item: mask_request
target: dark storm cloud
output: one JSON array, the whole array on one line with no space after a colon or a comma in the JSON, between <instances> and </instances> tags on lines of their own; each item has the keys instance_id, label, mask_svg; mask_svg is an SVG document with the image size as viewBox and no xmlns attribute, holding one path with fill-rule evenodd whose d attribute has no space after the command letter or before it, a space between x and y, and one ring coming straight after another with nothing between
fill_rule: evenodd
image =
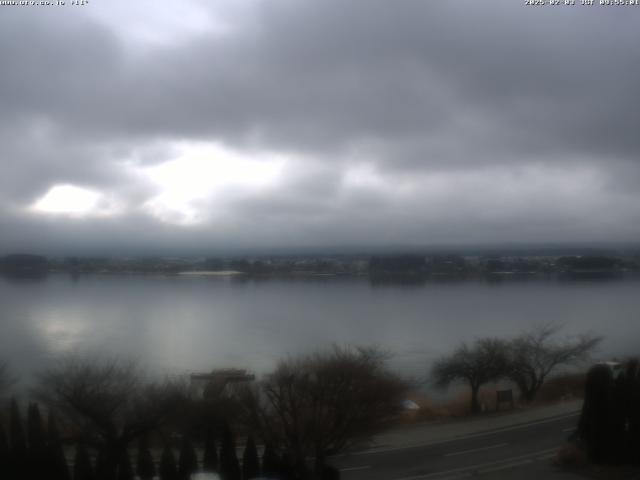
<instances>
[{"instance_id":1,"label":"dark storm cloud","mask_svg":"<svg viewBox=\"0 0 640 480\"><path fill-rule=\"evenodd\" d=\"M68 21L64 24L23 15L17 23L7 16L3 28L3 64L7 66L3 102L6 115L45 115L85 133L190 135L244 137L295 145L306 140L317 146L368 138L416 136L440 132L438 127L455 127L457 116L482 112L485 122L507 126L515 120L524 130L514 132L523 142L532 136L524 129L532 127L576 145L580 131L586 146L591 147L593 132L606 130L604 118L616 118L621 124L637 118L627 99L639 74L638 50L630 47L636 39L627 32L633 27L633 19L613 11L569 12L532 11L510 2L492 2L492 6L462 2L450 7L419 2L405 2L401 8L390 9L387 2L279 2L262 3L255 22L225 37L201 36L178 48L164 47L141 58L128 57L123 45L103 25ZM622 146L638 147L629 129L611 128L610 132L625 140ZM25 49L11 48L20 31L25 39ZM585 118L585 110L595 117Z\"/></svg>"},{"instance_id":2,"label":"dark storm cloud","mask_svg":"<svg viewBox=\"0 0 640 480\"><path fill-rule=\"evenodd\" d=\"M160 24L156 34L169 36L165 43L141 46L123 33L117 21L76 12L5 8L0 17L0 63L3 72L0 93L0 136L5 174L0 179L0 195L11 234L3 232L0 243L11 246L41 229L64 244L72 238L91 240L102 227L113 244L126 245L133 232L142 240L149 231L157 244L177 242L189 246L196 230L202 244L277 243L440 242L523 240L632 240L639 232L628 226L640 218L637 206L640 144L637 86L640 82L640 35L636 27L640 9L605 7L525 7L520 1L390 2L373 0L307 2L278 0L250 3L227 31L200 31L175 43ZM204 217L210 224L174 231L145 216L140 206L158 192L133 170L167 161L176 155L174 142L187 140L222 143L249 156L263 152L281 152L298 161L289 161L278 188L226 199L224 213ZM116 218L55 220L19 213L56 184L79 185L122 198L131 210ZM202 199L203 209L220 201ZM349 178L363 174L364 181L350 182ZM197 4L213 11L221 5Z\"/></svg>"}]
</instances>

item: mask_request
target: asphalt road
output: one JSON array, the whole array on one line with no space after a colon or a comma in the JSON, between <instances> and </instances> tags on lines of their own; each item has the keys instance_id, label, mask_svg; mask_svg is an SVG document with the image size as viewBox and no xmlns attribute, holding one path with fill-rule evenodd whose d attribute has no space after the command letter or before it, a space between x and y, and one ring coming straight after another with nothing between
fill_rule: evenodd
<instances>
[{"instance_id":1,"label":"asphalt road","mask_svg":"<svg viewBox=\"0 0 640 480\"><path fill-rule=\"evenodd\" d=\"M445 442L419 446L380 449L373 451L359 452L333 458L331 463L340 469L342 480L440 480L466 477L489 474L533 465L537 462L547 462L575 428L578 417L577 413L467 436Z\"/></svg>"}]
</instances>

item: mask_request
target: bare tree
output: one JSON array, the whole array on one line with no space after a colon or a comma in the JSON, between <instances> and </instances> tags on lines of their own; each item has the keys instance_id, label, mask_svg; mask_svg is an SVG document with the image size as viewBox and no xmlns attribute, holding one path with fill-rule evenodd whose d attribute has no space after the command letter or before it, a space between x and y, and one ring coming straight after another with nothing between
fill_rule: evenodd
<instances>
[{"instance_id":1,"label":"bare tree","mask_svg":"<svg viewBox=\"0 0 640 480\"><path fill-rule=\"evenodd\" d=\"M467 382L471 390L471 412L475 414L481 411L478 394L481 386L489 382L497 380L504 376L506 371L508 346L505 341L495 338L484 338L476 340L471 346L464 343L452 354L436 361L431 371L431 376L438 387L444 388L457 381Z\"/></svg>"},{"instance_id":2,"label":"bare tree","mask_svg":"<svg viewBox=\"0 0 640 480\"><path fill-rule=\"evenodd\" d=\"M108 465L114 464L121 454L133 440L161 425L167 417L183 400L183 387L173 382L154 383L146 381L142 372L134 362L98 359L91 357L70 356L61 360L54 366L39 375L39 382L34 391L35 396L61 414L86 443L103 449ZM110 478L113 474L107 471L106 478Z\"/></svg>"},{"instance_id":3,"label":"bare tree","mask_svg":"<svg viewBox=\"0 0 640 480\"><path fill-rule=\"evenodd\" d=\"M527 402L532 402L547 378L554 370L561 366L578 363L586 360L602 340L603 338L589 334L585 334L576 338L557 340L555 337L562 327L556 324L543 324L513 339L509 346L509 358L507 375L517 386L521 395L521 399Z\"/></svg>"},{"instance_id":4,"label":"bare tree","mask_svg":"<svg viewBox=\"0 0 640 480\"><path fill-rule=\"evenodd\" d=\"M0 400L8 393L9 393L15 381L14 377L11 374L8 364L3 361L0 365Z\"/></svg>"},{"instance_id":5,"label":"bare tree","mask_svg":"<svg viewBox=\"0 0 640 480\"><path fill-rule=\"evenodd\" d=\"M326 456L340 452L356 443L367 439L387 420L398 412L406 386L400 378L387 369L385 356L376 348L359 349L335 347L331 350L289 359L280 363L274 372L257 385L243 388L240 397L245 408L245 418L251 428L258 431L267 443L273 445L282 445L292 458L294 468L303 478L307 478L306 461L315 457L317 471L322 468Z\"/></svg>"}]
</instances>

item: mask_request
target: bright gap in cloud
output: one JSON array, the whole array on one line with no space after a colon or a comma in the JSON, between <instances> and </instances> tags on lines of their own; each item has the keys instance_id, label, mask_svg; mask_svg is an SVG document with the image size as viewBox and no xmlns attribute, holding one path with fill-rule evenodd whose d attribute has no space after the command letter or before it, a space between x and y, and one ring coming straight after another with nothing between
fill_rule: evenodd
<instances>
[{"instance_id":1,"label":"bright gap in cloud","mask_svg":"<svg viewBox=\"0 0 640 480\"><path fill-rule=\"evenodd\" d=\"M97 212L100 208L100 202L103 196L99 192L71 185L55 185L47 193L33 203L30 209L35 212L55 214L65 214L82 216Z\"/></svg>"},{"instance_id":2,"label":"bright gap in cloud","mask_svg":"<svg viewBox=\"0 0 640 480\"><path fill-rule=\"evenodd\" d=\"M87 9L87 14L110 27L116 35L126 41L129 45L150 46L174 46L178 43L184 42L204 33L226 34L232 27L224 14L224 8L211 6L198 0L184 0L180 2L158 2L154 0L138 0L134 2L127 0L110 0L103 2L97 2Z\"/></svg>"},{"instance_id":3,"label":"bright gap in cloud","mask_svg":"<svg viewBox=\"0 0 640 480\"><path fill-rule=\"evenodd\" d=\"M361 163L346 169L343 175L342 180L343 186L348 189L354 188L363 189L383 189L387 187L387 183L373 165L364 163Z\"/></svg>"},{"instance_id":4,"label":"bright gap in cloud","mask_svg":"<svg viewBox=\"0 0 640 480\"><path fill-rule=\"evenodd\" d=\"M261 154L248 156L213 143L182 142L178 147L179 157L155 166L141 168L139 172L142 176L153 183L158 190L158 194L146 202L143 207L155 217L167 223L188 225L200 223L217 210L231 197L246 194L253 194L276 185L285 162L285 158Z\"/></svg>"}]
</instances>

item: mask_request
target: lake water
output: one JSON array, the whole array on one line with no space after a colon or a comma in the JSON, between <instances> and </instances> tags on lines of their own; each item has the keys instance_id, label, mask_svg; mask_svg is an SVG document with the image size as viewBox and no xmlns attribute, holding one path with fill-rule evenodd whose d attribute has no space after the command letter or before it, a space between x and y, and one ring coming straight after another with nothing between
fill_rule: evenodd
<instances>
[{"instance_id":1,"label":"lake water","mask_svg":"<svg viewBox=\"0 0 640 480\"><path fill-rule=\"evenodd\" d=\"M447 353L461 341L485 335L513 335L538 323L550 321L563 322L567 335L588 331L606 336L598 355L602 358L640 352L640 280L574 281L541 280L496 282L473 281L425 284L417 286L373 285L366 279L275 279L261 280L183 276L106 275L71 276L57 273L41 280L12 280L0 277L0 359L8 360L14 372L25 378L63 353L78 351L133 357L153 371L187 372L226 367L244 367L259 373L269 370L282 356L338 344L380 345L394 353L393 367L416 376L425 374L433 357Z\"/></svg>"}]
</instances>

